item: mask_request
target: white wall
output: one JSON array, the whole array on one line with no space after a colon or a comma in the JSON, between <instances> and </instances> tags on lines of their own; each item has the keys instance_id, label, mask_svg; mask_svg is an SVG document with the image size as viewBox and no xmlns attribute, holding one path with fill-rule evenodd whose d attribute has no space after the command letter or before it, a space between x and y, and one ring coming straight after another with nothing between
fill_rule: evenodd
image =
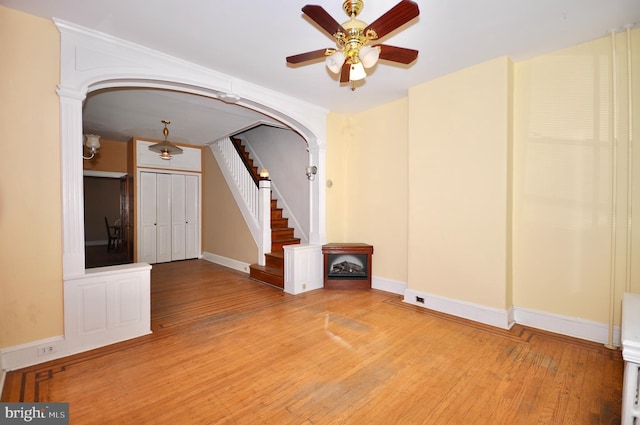
<instances>
[{"instance_id":1,"label":"white wall","mask_svg":"<svg viewBox=\"0 0 640 425\"><path fill-rule=\"evenodd\" d=\"M305 167L310 164L306 141L299 135L291 130L264 126L259 126L238 136L246 141L247 149L251 152L251 156L258 168L265 168L269 170L273 190L278 196L278 206L285 209L285 214L289 219L289 226L295 228L295 236L302 239L302 243L308 242L310 222L309 181L305 174Z\"/></svg>"}]
</instances>

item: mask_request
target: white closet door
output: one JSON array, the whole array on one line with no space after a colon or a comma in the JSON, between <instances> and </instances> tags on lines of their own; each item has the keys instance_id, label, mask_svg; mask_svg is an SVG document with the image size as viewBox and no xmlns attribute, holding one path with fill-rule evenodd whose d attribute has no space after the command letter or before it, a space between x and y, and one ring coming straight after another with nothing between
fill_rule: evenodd
<instances>
[{"instance_id":1,"label":"white closet door","mask_svg":"<svg viewBox=\"0 0 640 425\"><path fill-rule=\"evenodd\" d=\"M156 262L156 247L157 243L156 228L156 206L157 202L156 189L156 173L142 172L140 176L140 227L139 238L138 261L152 264Z\"/></svg>"},{"instance_id":2,"label":"white closet door","mask_svg":"<svg viewBox=\"0 0 640 425\"><path fill-rule=\"evenodd\" d=\"M171 179L172 189L172 244L171 261L185 260L186 226L185 201L185 175L173 174Z\"/></svg>"},{"instance_id":3,"label":"white closet door","mask_svg":"<svg viewBox=\"0 0 640 425\"><path fill-rule=\"evenodd\" d=\"M199 176L187 175L185 185L185 203L186 235L185 254L187 259L198 258L200 255L200 242L199 201L200 197Z\"/></svg>"},{"instance_id":4,"label":"white closet door","mask_svg":"<svg viewBox=\"0 0 640 425\"><path fill-rule=\"evenodd\" d=\"M156 222L157 246L156 263L171 262L171 175L158 173L156 182L157 186Z\"/></svg>"}]
</instances>

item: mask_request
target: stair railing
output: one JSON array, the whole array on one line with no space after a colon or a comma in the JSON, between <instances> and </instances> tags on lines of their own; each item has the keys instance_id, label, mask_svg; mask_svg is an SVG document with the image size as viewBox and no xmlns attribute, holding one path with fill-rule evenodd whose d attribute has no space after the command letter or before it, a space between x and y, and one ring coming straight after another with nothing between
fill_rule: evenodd
<instances>
[{"instance_id":1,"label":"stair railing","mask_svg":"<svg viewBox=\"0 0 640 425\"><path fill-rule=\"evenodd\" d=\"M257 182L245 163L245 158L240 155L230 138L226 137L211 144L211 149L248 227L258 247L258 265L265 265L265 254L271 251L270 195L271 185L270 180L261 180Z\"/></svg>"}]
</instances>

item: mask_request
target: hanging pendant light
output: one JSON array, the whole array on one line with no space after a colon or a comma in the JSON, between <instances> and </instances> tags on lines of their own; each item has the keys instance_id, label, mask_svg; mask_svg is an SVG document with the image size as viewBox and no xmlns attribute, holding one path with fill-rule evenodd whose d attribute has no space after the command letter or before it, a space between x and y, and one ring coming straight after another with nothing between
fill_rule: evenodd
<instances>
[{"instance_id":1,"label":"hanging pendant light","mask_svg":"<svg viewBox=\"0 0 640 425\"><path fill-rule=\"evenodd\" d=\"M171 159L172 155L183 154L183 149L170 143L167 139L169 134L169 131L167 127L171 122L169 121L163 120L161 121L164 125L163 134L165 139L163 142L149 146L149 150L156 152L160 154L161 159L166 160Z\"/></svg>"}]
</instances>

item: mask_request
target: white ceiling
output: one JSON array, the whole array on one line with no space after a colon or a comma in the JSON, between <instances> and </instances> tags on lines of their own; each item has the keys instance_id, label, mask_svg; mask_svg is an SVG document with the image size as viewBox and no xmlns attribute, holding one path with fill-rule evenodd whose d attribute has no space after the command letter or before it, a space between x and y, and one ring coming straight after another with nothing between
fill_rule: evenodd
<instances>
[{"instance_id":1,"label":"white ceiling","mask_svg":"<svg viewBox=\"0 0 640 425\"><path fill-rule=\"evenodd\" d=\"M407 96L408 88L449 73L499 56L508 55L516 61L605 36L609 33L640 22L640 0L418 0L421 16L381 40L386 44L420 50L418 60L408 66L398 66L382 61L372 69L362 86L353 91L338 83L338 77L330 73L322 62L293 67L286 64L285 57L334 45L333 41L302 13L301 9L309 0L272 1L258 0L0 0L1 5L46 18L58 18L130 41L338 112L357 112ZM155 133L134 135L162 138L160 119L172 120L170 140L201 144L266 118L221 102L172 93L130 92L120 90L92 96L85 109L85 128L117 136L134 131ZM365 6L358 19L371 23L400 0L365 0ZM310 0L323 7L340 23L348 20L341 8L342 0ZM201 121L202 109L216 108L218 120ZM205 131L193 131L195 122L208 127ZM119 111L106 112L117 105Z\"/></svg>"}]
</instances>

